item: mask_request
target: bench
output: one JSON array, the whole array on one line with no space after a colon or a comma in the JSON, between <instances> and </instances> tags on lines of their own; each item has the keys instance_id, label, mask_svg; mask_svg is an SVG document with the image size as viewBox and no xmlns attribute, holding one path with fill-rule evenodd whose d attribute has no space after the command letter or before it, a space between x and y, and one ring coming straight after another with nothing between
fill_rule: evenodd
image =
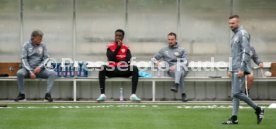
<instances>
[{"instance_id":1,"label":"bench","mask_svg":"<svg viewBox=\"0 0 276 129\"><path fill-rule=\"evenodd\" d=\"M198 72L194 72L187 74L189 75L185 78L185 82L228 82L232 81L228 78L224 76L226 76L226 71L218 73L216 73L217 71L206 74L201 74L205 72L201 71L196 71ZM75 77L61 78L57 78L56 81L62 81L73 82L73 93L72 91L73 97L73 101L77 101L77 82L97 82L98 80L96 71L92 73L94 74L87 76L89 77ZM140 77L138 82L151 82L152 94L152 101L154 102L156 98L156 82L164 82L175 81L170 77L158 77L144 78ZM189 65L189 69L196 68L208 68L212 67L227 68L227 63L214 63L214 64L207 62L201 63L191 62ZM257 70L255 74L256 76L254 81L257 82L276 82L276 77L261 77ZM111 82L126 81L131 81L131 79L127 78L108 78L105 80ZM0 77L0 81L15 81L17 80L16 76L12 76L8 77ZM207 76L211 74L215 76L218 75L224 75L220 78L211 78ZM24 79L27 81L44 81L48 79L37 79L31 80L33 79ZM264 64L266 69L269 69L270 67L271 62L265 62ZM138 67L147 67L149 66L145 66L137 64ZM93 65L92 67L97 68L100 66L95 66ZM91 64L94 64L93 61Z\"/></svg>"},{"instance_id":2,"label":"bench","mask_svg":"<svg viewBox=\"0 0 276 129\"><path fill-rule=\"evenodd\" d=\"M76 77L72 78L57 78L56 81L68 81L73 82L73 93L72 91L73 97L73 101L76 102L77 100L77 82L86 81L98 81L98 78L96 77ZM174 81L173 78L167 77L160 77L144 78L140 77L142 78L139 78L139 82L151 82L152 94L152 102L155 102L156 88L156 82L170 81ZM186 77L185 80L187 82L228 82L232 81L228 78L222 77L223 78L218 78L200 77ZM257 82L276 82L276 77L256 77L254 81ZM16 81L18 77L14 76L9 76L11 77L0 77L0 81ZM131 79L129 78L107 78L106 81L131 81ZM45 81L48 79L25 79L25 81Z\"/></svg>"}]
</instances>

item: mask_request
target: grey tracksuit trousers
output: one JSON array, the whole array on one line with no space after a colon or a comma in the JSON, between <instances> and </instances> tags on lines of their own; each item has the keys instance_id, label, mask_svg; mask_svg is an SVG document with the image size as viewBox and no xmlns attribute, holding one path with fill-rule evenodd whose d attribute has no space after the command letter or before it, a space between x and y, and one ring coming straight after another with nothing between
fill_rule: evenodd
<instances>
[{"instance_id":1,"label":"grey tracksuit trousers","mask_svg":"<svg viewBox=\"0 0 276 129\"><path fill-rule=\"evenodd\" d=\"M48 78L47 84L47 88L46 93L50 93L54 84L54 79L55 81L56 76L54 71L51 71L44 69L37 75L37 78ZM17 78L19 93L24 94L24 79L25 77L29 77L30 73L24 68L20 69L17 73Z\"/></svg>"},{"instance_id":2,"label":"grey tracksuit trousers","mask_svg":"<svg viewBox=\"0 0 276 129\"><path fill-rule=\"evenodd\" d=\"M169 76L174 78L175 79L175 83L178 83L179 85L180 91L181 93L185 93L184 89L185 87L184 79L188 72L188 71L183 70L185 69L179 69L181 70L176 70L172 72L170 71L168 71L168 74Z\"/></svg>"},{"instance_id":3,"label":"grey tracksuit trousers","mask_svg":"<svg viewBox=\"0 0 276 129\"><path fill-rule=\"evenodd\" d=\"M233 115L237 116L238 114L239 109L240 101L241 100L248 104L250 106L255 109L257 106L250 98L245 95L243 91L244 91L245 78L244 76L242 77L238 77L237 72L232 72L232 99L233 97L232 101L233 105L232 115Z\"/></svg>"}]
</instances>

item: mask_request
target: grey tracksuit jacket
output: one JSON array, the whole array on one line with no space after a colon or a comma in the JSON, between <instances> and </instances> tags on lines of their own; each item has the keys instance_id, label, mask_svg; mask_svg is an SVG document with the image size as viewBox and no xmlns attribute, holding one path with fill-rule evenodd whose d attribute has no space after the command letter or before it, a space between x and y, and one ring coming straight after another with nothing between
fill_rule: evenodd
<instances>
[{"instance_id":1,"label":"grey tracksuit jacket","mask_svg":"<svg viewBox=\"0 0 276 129\"><path fill-rule=\"evenodd\" d=\"M188 67L187 69L188 63L187 64L188 60L187 53L182 47L181 49L177 43L173 47L169 47L169 46L163 48L157 53L156 53L152 59L153 62L157 61L155 60L160 60L161 58L171 66L176 65L177 67L175 71L168 71L169 76L173 77L175 79L175 83L179 84L180 92L181 93L185 93L184 88L185 87L184 82L184 77L187 75L188 71ZM179 68L181 69L178 69Z\"/></svg>"},{"instance_id":2,"label":"grey tracksuit jacket","mask_svg":"<svg viewBox=\"0 0 276 129\"><path fill-rule=\"evenodd\" d=\"M234 34L231 40L231 49L232 63L231 61L232 71L231 69L229 70L233 72L231 79L232 77L232 81L231 86L233 101L232 99L233 107L232 112L232 116L237 116L239 110L240 100L242 100L250 106L255 109L257 106L249 97L244 94L244 92L245 76L239 77L238 76L237 71L242 70L246 74L250 74L251 70L249 61L250 63L251 58L250 53L250 36L248 32L241 27L238 28L234 30L233 29Z\"/></svg>"},{"instance_id":3,"label":"grey tracksuit jacket","mask_svg":"<svg viewBox=\"0 0 276 129\"><path fill-rule=\"evenodd\" d=\"M29 72L34 70L35 68L39 66L39 67L44 68L44 63L46 63L46 62L49 57L49 55L46 46L42 43L39 45L35 45L30 42L32 41L28 41L23 45L22 56L21 54L22 64L23 68L24 68L29 71Z\"/></svg>"},{"instance_id":4,"label":"grey tracksuit jacket","mask_svg":"<svg viewBox=\"0 0 276 129\"><path fill-rule=\"evenodd\" d=\"M251 72L250 63L250 36L248 32L241 27L237 28L238 29L233 30L234 34L231 40L231 53L232 61L230 65L231 65L230 71L237 72L235 71L241 70L245 72L247 74Z\"/></svg>"},{"instance_id":5,"label":"grey tracksuit jacket","mask_svg":"<svg viewBox=\"0 0 276 129\"><path fill-rule=\"evenodd\" d=\"M162 48L158 53L156 53L152 59L153 62L155 62L155 60L159 60L162 59L170 65L168 66L171 66L176 65L178 60L179 60L180 67L184 69L186 70L184 71L188 71L187 67L188 65L188 59L187 52L177 44L172 47L167 46L167 47Z\"/></svg>"}]
</instances>

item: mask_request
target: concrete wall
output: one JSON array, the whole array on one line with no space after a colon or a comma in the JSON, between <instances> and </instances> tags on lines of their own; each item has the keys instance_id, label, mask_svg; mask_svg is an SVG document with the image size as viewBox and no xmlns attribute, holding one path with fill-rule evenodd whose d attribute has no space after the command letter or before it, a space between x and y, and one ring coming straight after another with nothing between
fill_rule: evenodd
<instances>
[{"instance_id":1,"label":"concrete wall","mask_svg":"<svg viewBox=\"0 0 276 129\"><path fill-rule=\"evenodd\" d=\"M133 56L137 57L137 60L149 60L158 50L166 45L166 37L169 32L176 32L178 35L178 43L188 51L190 59L195 61L202 60L209 60L211 56L218 60L227 61L230 50L230 45L231 31L228 27L228 17L232 14L239 14L241 17L242 24L250 33L252 38L251 43L264 61L275 61L275 38L276 28L275 24L276 16L276 0L174 0L46 0L0 0L0 62L15 61L20 61L20 56L21 46L25 41L29 40L31 31L35 29L41 29L45 33L44 38L44 42L47 46L51 57L59 60L62 58L72 58L76 60L105 61L106 44L114 40L114 31L119 28L126 30L125 43L129 45L132 51Z\"/></svg>"}]
</instances>

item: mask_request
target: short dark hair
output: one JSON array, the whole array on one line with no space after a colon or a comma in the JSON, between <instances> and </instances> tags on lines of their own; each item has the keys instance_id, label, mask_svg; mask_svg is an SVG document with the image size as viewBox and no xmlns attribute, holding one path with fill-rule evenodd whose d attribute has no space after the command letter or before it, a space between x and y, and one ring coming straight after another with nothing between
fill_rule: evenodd
<instances>
[{"instance_id":1,"label":"short dark hair","mask_svg":"<svg viewBox=\"0 0 276 129\"><path fill-rule=\"evenodd\" d=\"M36 29L38 30L34 30L31 35L31 37L34 37L39 36L43 37L44 33L40 30Z\"/></svg>"},{"instance_id":2,"label":"short dark hair","mask_svg":"<svg viewBox=\"0 0 276 129\"><path fill-rule=\"evenodd\" d=\"M118 32L122 33L123 37L125 34L124 30L120 29L117 29L115 32L115 33Z\"/></svg>"},{"instance_id":3,"label":"short dark hair","mask_svg":"<svg viewBox=\"0 0 276 129\"><path fill-rule=\"evenodd\" d=\"M174 36L175 38L176 40L177 38L177 37L176 33L172 32L171 32L167 35L170 36Z\"/></svg>"},{"instance_id":4,"label":"short dark hair","mask_svg":"<svg viewBox=\"0 0 276 129\"><path fill-rule=\"evenodd\" d=\"M228 18L231 19L235 18L239 19L240 18L239 15L232 15Z\"/></svg>"}]
</instances>

